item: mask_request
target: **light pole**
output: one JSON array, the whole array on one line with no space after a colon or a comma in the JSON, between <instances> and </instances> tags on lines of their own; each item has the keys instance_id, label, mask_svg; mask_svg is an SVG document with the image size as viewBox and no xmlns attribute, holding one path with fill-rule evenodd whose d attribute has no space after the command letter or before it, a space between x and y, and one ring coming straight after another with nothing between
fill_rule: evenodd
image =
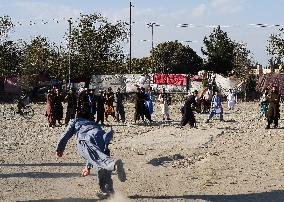
<instances>
[{"instance_id":1,"label":"light pole","mask_svg":"<svg viewBox=\"0 0 284 202\"><path fill-rule=\"evenodd\" d=\"M151 49L152 53L153 54L154 41L153 43L154 39L153 41L154 30L154 26L157 24L154 22L149 22L151 23L147 23L148 27L151 28L151 41L152 45Z\"/></svg>"},{"instance_id":2,"label":"light pole","mask_svg":"<svg viewBox=\"0 0 284 202\"><path fill-rule=\"evenodd\" d=\"M151 28L151 41L152 45L151 49L152 55L152 68L154 68L154 63L153 65L154 61L153 63L154 54L154 50L153 52L154 46L154 26L160 26L160 25L154 22L149 22L151 23L147 23L148 27Z\"/></svg>"},{"instance_id":3,"label":"light pole","mask_svg":"<svg viewBox=\"0 0 284 202\"><path fill-rule=\"evenodd\" d=\"M132 9L130 8L134 7L131 2L130 0L129 4L130 14L129 26L130 30L129 29L130 33L130 40L129 55L129 71L131 74L132 70L132 66L131 68L132 64L132 54L131 56L132 50Z\"/></svg>"},{"instance_id":4,"label":"light pole","mask_svg":"<svg viewBox=\"0 0 284 202\"><path fill-rule=\"evenodd\" d=\"M69 47L68 62L68 89L72 88L71 87L71 26L72 22L71 21L71 17L68 21L69 25Z\"/></svg>"}]
</instances>

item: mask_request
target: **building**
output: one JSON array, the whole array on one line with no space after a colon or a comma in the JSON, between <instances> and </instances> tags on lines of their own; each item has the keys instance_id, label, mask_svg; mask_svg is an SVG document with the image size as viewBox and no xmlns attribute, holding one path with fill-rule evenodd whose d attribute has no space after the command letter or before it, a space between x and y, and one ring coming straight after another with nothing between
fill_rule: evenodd
<instances>
[{"instance_id":1,"label":"building","mask_svg":"<svg viewBox=\"0 0 284 202\"><path fill-rule=\"evenodd\" d=\"M251 74L257 75L258 76L267 74L272 73L279 73L282 68L282 65L281 65L277 68L273 68L272 66L268 67L262 67L262 65L258 64L256 67L256 69L251 69Z\"/></svg>"}]
</instances>

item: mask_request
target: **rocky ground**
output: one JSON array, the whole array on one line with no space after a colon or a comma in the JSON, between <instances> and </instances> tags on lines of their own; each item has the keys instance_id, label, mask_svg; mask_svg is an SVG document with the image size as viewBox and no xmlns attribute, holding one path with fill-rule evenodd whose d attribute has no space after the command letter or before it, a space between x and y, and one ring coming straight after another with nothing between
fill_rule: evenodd
<instances>
[{"instance_id":1,"label":"rocky ground","mask_svg":"<svg viewBox=\"0 0 284 202\"><path fill-rule=\"evenodd\" d=\"M266 123L264 119L259 117L258 103L250 102L248 103L239 103L234 111L225 110L225 122L219 122L216 116L209 124L204 123L207 115L196 114L198 122L198 129L192 129L188 126L181 128L179 124L180 117L179 104L171 106L171 117L173 121L166 122L160 121L159 108L155 107L154 125L142 124L133 125L130 121L126 124L111 123L115 132L115 136L110 148L114 159L120 158L124 160L128 180L124 183L119 182L114 172L113 176L116 192L114 198L106 200L97 199L96 192L98 188L95 172L84 178L80 176L85 161L78 155L75 146L75 138L71 139L62 158L56 160L54 152L58 139L64 131L64 127L48 128L44 105L33 105L36 114L29 122L18 115L12 119L0 117L0 201L60 201L73 202L102 201L115 202L138 201L174 201L217 202L221 201L232 202L284 202L284 112L281 112L282 118L278 129L264 130ZM133 114L133 105L127 105L127 119L131 121ZM2 105L2 109L6 108L10 105Z\"/></svg>"}]
</instances>

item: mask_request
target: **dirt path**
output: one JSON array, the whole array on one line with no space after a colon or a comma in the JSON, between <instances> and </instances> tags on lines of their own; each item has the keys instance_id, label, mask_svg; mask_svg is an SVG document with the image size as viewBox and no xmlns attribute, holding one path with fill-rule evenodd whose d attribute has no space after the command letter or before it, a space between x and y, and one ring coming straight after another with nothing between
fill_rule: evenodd
<instances>
[{"instance_id":1,"label":"dirt path","mask_svg":"<svg viewBox=\"0 0 284 202\"><path fill-rule=\"evenodd\" d=\"M172 106L171 114L174 121L168 122L162 122L158 111L153 119L158 121L153 125L134 125L130 123L123 125L114 124L115 136L111 146L111 151L115 159L120 158L124 159L128 180L124 183L119 182L114 174L113 178L117 194L114 199L108 200L114 202L137 201L206 201L217 202L221 201L236 202L250 201L255 202L284 202L284 118L280 120L280 129L265 130L265 119L258 119L258 103L240 103L234 111L225 111L225 122L219 122L216 117L210 124L205 124L206 115L197 114L198 129L182 128L178 124L180 119L179 106ZM54 158L54 152L58 139L63 131L64 127L48 128L46 122L43 105L34 105L36 114L31 121L26 121L18 117L14 120L7 120L0 117L0 126L1 130L0 141L0 201L69 201L73 202L100 201L96 196L95 192L98 188L95 173L85 178L79 176L85 163L76 152L74 138L68 144L62 159ZM127 119L131 120L133 113L133 105L128 105Z\"/></svg>"}]
</instances>

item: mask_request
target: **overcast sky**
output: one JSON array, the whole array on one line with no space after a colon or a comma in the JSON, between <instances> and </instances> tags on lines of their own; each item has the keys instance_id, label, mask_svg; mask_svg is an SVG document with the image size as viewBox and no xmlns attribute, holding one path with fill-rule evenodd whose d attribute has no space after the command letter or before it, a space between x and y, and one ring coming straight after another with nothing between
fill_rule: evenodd
<instances>
[{"instance_id":1,"label":"overcast sky","mask_svg":"<svg viewBox=\"0 0 284 202\"><path fill-rule=\"evenodd\" d=\"M253 54L254 60L266 66L269 57L266 52L267 41L272 33L279 33L279 27L272 25L284 25L284 0L179 0L132 0L132 21L135 22L132 27L133 32L132 43L132 57L139 57L148 56L151 48L151 31L146 24L152 22L162 25L154 28L154 45L162 42L176 40L180 41L185 44L189 45L202 57L200 49L204 46L203 41L204 36L208 36L212 31L215 25L221 25L223 30L227 32L229 37L236 41L246 43ZM0 10L1 16L5 15L9 15L16 26L14 32L10 35L12 39L20 39L29 40L38 35L47 36L51 41L60 42L68 29L67 18L77 19L81 13L86 14L97 12L102 14L111 22L116 22L116 20L129 21L129 0L31 0L0 0ZM184 23L189 24L189 27L182 28L178 25ZM129 44L124 44L125 48L125 53L129 52ZM260 27L253 24L266 24L266 27ZM190 43L184 41L194 41Z\"/></svg>"}]
</instances>

